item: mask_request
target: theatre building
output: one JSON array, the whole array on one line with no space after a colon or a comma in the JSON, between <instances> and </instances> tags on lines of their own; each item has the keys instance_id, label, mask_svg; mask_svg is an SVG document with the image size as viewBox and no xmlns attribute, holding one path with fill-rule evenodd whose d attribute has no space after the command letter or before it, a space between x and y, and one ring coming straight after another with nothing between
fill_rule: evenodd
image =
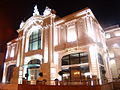
<instances>
[{"instance_id":1,"label":"theatre building","mask_svg":"<svg viewBox=\"0 0 120 90\"><path fill-rule=\"evenodd\" d=\"M22 84L23 79L25 79L29 81L33 80L37 80L39 78L39 74L42 73L43 75L42 79L46 79L48 84L53 83L51 82L57 78L60 80L64 80L67 79L68 81L75 82L79 82L81 78L80 77L84 75L87 77L87 75L91 75L89 76L95 75L100 79L100 83L102 83L104 77L107 77L108 81L111 81L111 75L108 64L108 57L106 44L105 39L105 33L95 17L89 8L86 8L69 15L62 18L58 18L55 14L53 10L46 8L42 16L41 14L40 16L38 11L37 6L35 6L33 16L28 19L27 21L23 22L20 24L20 28L17 30L18 34L18 38L15 39L7 43L7 50L6 57L4 65L4 71L2 81L4 83L17 83ZM57 72L64 71L61 79L61 76ZM102 72L107 72L105 73Z\"/></svg>"}]
</instances>

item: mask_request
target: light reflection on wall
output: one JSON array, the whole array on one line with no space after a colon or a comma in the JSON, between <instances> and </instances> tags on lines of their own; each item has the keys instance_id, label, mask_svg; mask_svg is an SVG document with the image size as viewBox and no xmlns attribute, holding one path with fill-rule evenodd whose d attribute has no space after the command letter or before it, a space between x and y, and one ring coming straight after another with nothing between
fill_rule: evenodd
<instances>
[{"instance_id":1,"label":"light reflection on wall","mask_svg":"<svg viewBox=\"0 0 120 90\"><path fill-rule=\"evenodd\" d=\"M18 51L17 61L16 66L18 67L20 64L20 53Z\"/></svg>"},{"instance_id":2,"label":"light reflection on wall","mask_svg":"<svg viewBox=\"0 0 120 90\"><path fill-rule=\"evenodd\" d=\"M14 57L14 46L11 51L10 57Z\"/></svg>"},{"instance_id":3,"label":"light reflection on wall","mask_svg":"<svg viewBox=\"0 0 120 90\"><path fill-rule=\"evenodd\" d=\"M95 33L93 29L93 27L89 21L90 18L87 18L87 24L88 32L88 36L90 36L95 43L96 39Z\"/></svg>"},{"instance_id":4,"label":"light reflection on wall","mask_svg":"<svg viewBox=\"0 0 120 90\"><path fill-rule=\"evenodd\" d=\"M57 64L58 64L58 59L59 55L58 57L58 52L54 52L54 63Z\"/></svg>"},{"instance_id":5,"label":"light reflection on wall","mask_svg":"<svg viewBox=\"0 0 120 90\"><path fill-rule=\"evenodd\" d=\"M47 63L48 61L48 47L45 47L44 56L44 63Z\"/></svg>"},{"instance_id":6,"label":"light reflection on wall","mask_svg":"<svg viewBox=\"0 0 120 90\"><path fill-rule=\"evenodd\" d=\"M56 68L52 68L50 69L51 71L51 80L55 80L56 76Z\"/></svg>"},{"instance_id":7,"label":"light reflection on wall","mask_svg":"<svg viewBox=\"0 0 120 90\"><path fill-rule=\"evenodd\" d=\"M120 36L120 32L115 32L115 36Z\"/></svg>"},{"instance_id":8,"label":"light reflection on wall","mask_svg":"<svg viewBox=\"0 0 120 90\"><path fill-rule=\"evenodd\" d=\"M6 69L6 63L4 63L4 69L3 73L4 71L3 76L2 83L5 83L6 81L6 71L5 73Z\"/></svg>"},{"instance_id":9,"label":"light reflection on wall","mask_svg":"<svg viewBox=\"0 0 120 90\"><path fill-rule=\"evenodd\" d=\"M6 53L6 57L5 57L7 60L9 52L9 47L8 45Z\"/></svg>"},{"instance_id":10,"label":"light reflection on wall","mask_svg":"<svg viewBox=\"0 0 120 90\"><path fill-rule=\"evenodd\" d=\"M97 71L96 73L97 68L96 65L97 55L98 51L97 53L97 49L96 45L92 45L94 46L90 46L89 49L91 60L92 67L96 67L94 68L92 68L92 73L93 75L97 75Z\"/></svg>"},{"instance_id":11,"label":"light reflection on wall","mask_svg":"<svg viewBox=\"0 0 120 90\"><path fill-rule=\"evenodd\" d=\"M58 44L58 33L57 29L55 29L54 34L54 46L57 46Z\"/></svg>"},{"instance_id":12,"label":"light reflection on wall","mask_svg":"<svg viewBox=\"0 0 120 90\"><path fill-rule=\"evenodd\" d=\"M117 78L118 74L116 73L118 73L116 64L115 59L112 59L108 62L110 62L110 66L112 73L113 78Z\"/></svg>"},{"instance_id":13,"label":"light reflection on wall","mask_svg":"<svg viewBox=\"0 0 120 90\"><path fill-rule=\"evenodd\" d=\"M75 26L70 26L69 28L68 26L67 33L67 40L68 42L72 42L77 40L77 36L75 30Z\"/></svg>"},{"instance_id":14,"label":"light reflection on wall","mask_svg":"<svg viewBox=\"0 0 120 90\"><path fill-rule=\"evenodd\" d=\"M87 72L83 74L87 77L89 74L91 77L91 73L89 72Z\"/></svg>"}]
</instances>

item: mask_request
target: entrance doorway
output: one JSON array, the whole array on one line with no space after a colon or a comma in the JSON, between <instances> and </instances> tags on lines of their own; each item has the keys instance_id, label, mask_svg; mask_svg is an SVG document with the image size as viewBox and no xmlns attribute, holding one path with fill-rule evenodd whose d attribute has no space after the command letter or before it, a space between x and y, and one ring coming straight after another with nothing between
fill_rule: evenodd
<instances>
[{"instance_id":1,"label":"entrance doorway","mask_svg":"<svg viewBox=\"0 0 120 90\"><path fill-rule=\"evenodd\" d=\"M40 70L40 60L39 59L35 59L33 60L32 60L28 63L27 68L27 72L25 76L26 76L26 78L28 81L33 80L37 80L39 76Z\"/></svg>"},{"instance_id":2,"label":"entrance doorway","mask_svg":"<svg viewBox=\"0 0 120 90\"><path fill-rule=\"evenodd\" d=\"M39 76L40 71L39 68L28 68L28 73L29 77L28 75L28 80L37 80L37 79Z\"/></svg>"}]
</instances>

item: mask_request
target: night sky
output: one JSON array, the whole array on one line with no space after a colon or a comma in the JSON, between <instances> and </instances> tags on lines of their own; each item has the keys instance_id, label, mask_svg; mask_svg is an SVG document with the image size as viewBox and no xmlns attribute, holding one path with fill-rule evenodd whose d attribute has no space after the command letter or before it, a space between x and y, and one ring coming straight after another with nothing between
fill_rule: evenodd
<instances>
[{"instance_id":1,"label":"night sky","mask_svg":"<svg viewBox=\"0 0 120 90\"><path fill-rule=\"evenodd\" d=\"M32 16L33 10L33 9L36 3L38 6L39 11L42 15L42 13L47 5L50 9L54 9L57 13L58 16L63 17L74 12L82 9L86 7L90 8L93 12L95 16L103 28L105 28L112 25L120 24L120 1L118 0L0 0L0 46L4 45L7 42L11 40L16 37L17 37L17 32L15 31L19 28L19 24L20 24L22 20L25 21L30 17Z\"/></svg>"}]
</instances>

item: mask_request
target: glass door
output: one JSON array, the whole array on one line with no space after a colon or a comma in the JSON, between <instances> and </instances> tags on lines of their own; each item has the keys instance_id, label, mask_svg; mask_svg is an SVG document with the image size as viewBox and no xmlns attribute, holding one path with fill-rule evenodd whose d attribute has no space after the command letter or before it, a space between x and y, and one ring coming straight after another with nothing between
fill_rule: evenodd
<instances>
[{"instance_id":1,"label":"glass door","mask_svg":"<svg viewBox=\"0 0 120 90\"><path fill-rule=\"evenodd\" d=\"M28 69L28 80L37 80L37 79L39 76L40 71L39 68L31 68L33 69Z\"/></svg>"}]
</instances>

